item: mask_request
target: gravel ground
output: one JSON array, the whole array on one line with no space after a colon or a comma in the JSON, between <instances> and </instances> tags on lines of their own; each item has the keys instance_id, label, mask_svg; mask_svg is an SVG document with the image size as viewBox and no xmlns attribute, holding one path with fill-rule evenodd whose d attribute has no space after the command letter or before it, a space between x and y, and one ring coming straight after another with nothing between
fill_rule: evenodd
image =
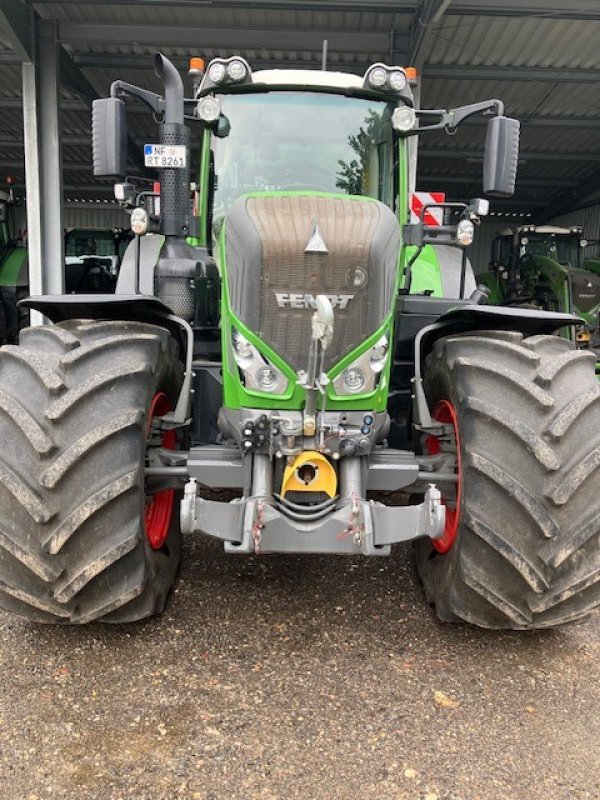
<instances>
[{"instance_id":1,"label":"gravel ground","mask_svg":"<svg viewBox=\"0 0 600 800\"><path fill-rule=\"evenodd\" d=\"M58 798L106 800L256 800L341 800L361 798L405 800L574 800L600 797L600 616L559 631L536 634L490 633L469 627L440 625L428 609L415 575L410 548L398 550L392 560L266 556L253 567L224 555L217 544L192 539L186 543L185 560L171 603L162 618L126 627L51 628L29 624L0 612L0 799L10 800Z\"/></svg>"}]
</instances>

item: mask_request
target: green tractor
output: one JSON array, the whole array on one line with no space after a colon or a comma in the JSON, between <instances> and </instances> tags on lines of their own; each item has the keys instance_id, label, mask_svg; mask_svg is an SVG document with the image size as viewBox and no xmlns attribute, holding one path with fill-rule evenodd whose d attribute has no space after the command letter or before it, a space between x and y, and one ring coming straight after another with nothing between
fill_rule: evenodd
<instances>
[{"instance_id":1,"label":"green tractor","mask_svg":"<svg viewBox=\"0 0 600 800\"><path fill-rule=\"evenodd\" d=\"M14 211L16 203L11 188L8 192L0 191L0 344L15 344L18 340L19 330L28 324L29 315L26 309L18 309L18 301L28 296L28 260L27 249L17 234Z\"/></svg>"},{"instance_id":2,"label":"green tractor","mask_svg":"<svg viewBox=\"0 0 600 800\"><path fill-rule=\"evenodd\" d=\"M576 314L582 318L582 325L567 330L566 334L575 340L580 347L591 347L596 353L600 363L600 260L584 258L585 248L588 244L580 227L562 228L548 225L544 226L525 225L517 228L504 230L494 239L490 272L479 276L479 280L491 290L490 302L503 305L538 308L550 311L563 311Z\"/></svg>"},{"instance_id":3,"label":"green tractor","mask_svg":"<svg viewBox=\"0 0 600 800\"><path fill-rule=\"evenodd\" d=\"M52 623L127 622L161 612L176 575L183 534L205 534L222 542L226 554L315 553L387 558L393 546L415 540L419 573L440 618L494 628L534 629L577 620L600 603L600 498L598 488L600 397L593 356L553 333L580 320L566 313L486 306L486 292L472 288L464 251L488 202L444 204L449 222L434 231L422 222L409 226L409 149L414 135L455 127L476 112L488 115L483 184L485 194L509 196L515 187L519 129L497 99L443 111L416 110L405 70L376 63L362 76L325 71L252 70L242 58L214 59L186 100L180 74L160 53L154 67L165 88L161 96L117 80L92 110L95 175L116 178L115 195L131 212L132 243L126 252L114 294L31 297L24 304L43 313L54 324L24 330L19 345L0 350L0 519L0 605L29 619ZM159 133L144 146L145 163L159 171L160 199L124 180L126 160L126 97L139 99L151 108ZM191 185L188 118L199 145L199 172ZM430 243L456 248L454 260L428 250Z\"/></svg>"},{"instance_id":4,"label":"green tractor","mask_svg":"<svg viewBox=\"0 0 600 800\"><path fill-rule=\"evenodd\" d=\"M96 229L74 228L67 231L65 235L65 293L108 293L114 291L122 257L131 238L131 233L120 228L110 229Z\"/></svg>"}]
</instances>

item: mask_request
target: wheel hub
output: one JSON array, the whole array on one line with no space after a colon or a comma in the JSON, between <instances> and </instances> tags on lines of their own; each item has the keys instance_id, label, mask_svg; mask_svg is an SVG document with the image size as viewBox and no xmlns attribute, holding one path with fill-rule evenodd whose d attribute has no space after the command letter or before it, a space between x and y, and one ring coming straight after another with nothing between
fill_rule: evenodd
<instances>
[{"instance_id":1,"label":"wheel hub","mask_svg":"<svg viewBox=\"0 0 600 800\"><path fill-rule=\"evenodd\" d=\"M442 489L442 502L446 508L446 519L444 532L441 538L431 540L433 546L439 553L444 554L450 550L455 541L460 523L461 483L461 471L460 440L456 410L453 404L447 400L441 400L434 409L433 417L437 422L453 426L455 442L455 469L457 477L455 498L446 495ZM442 451L438 436L430 436L427 440L427 450L429 455L437 455ZM453 503L455 507L448 505L449 501Z\"/></svg>"},{"instance_id":2,"label":"wheel hub","mask_svg":"<svg viewBox=\"0 0 600 800\"><path fill-rule=\"evenodd\" d=\"M159 549L163 546L168 534L173 513L175 498L175 489L166 489L153 495L145 505L144 518L146 537L152 549ZM149 410L147 436L150 437L153 418L162 417L173 408L167 396L162 392L158 392L153 399ZM177 435L175 430L168 430L161 435L161 448L175 450L177 441Z\"/></svg>"}]
</instances>

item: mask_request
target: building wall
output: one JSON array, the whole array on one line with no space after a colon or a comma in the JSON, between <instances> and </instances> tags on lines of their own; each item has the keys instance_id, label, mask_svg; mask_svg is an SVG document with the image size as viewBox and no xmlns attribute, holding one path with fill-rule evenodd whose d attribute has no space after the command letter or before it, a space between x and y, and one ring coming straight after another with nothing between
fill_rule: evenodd
<instances>
[{"instance_id":1,"label":"building wall","mask_svg":"<svg viewBox=\"0 0 600 800\"><path fill-rule=\"evenodd\" d=\"M66 229L79 228L111 229L119 227L124 228L129 226L129 216L125 211L115 204L101 203L65 203L63 210L63 224ZM15 218L17 230L26 232L27 224L25 205L21 205L16 208Z\"/></svg>"}]
</instances>

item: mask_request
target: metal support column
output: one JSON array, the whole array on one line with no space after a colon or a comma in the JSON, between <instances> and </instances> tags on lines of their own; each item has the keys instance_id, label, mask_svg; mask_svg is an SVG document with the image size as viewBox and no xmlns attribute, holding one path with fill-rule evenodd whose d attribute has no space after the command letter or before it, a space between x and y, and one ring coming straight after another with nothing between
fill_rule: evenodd
<instances>
[{"instance_id":1,"label":"metal support column","mask_svg":"<svg viewBox=\"0 0 600 800\"><path fill-rule=\"evenodd\" d=\"M24 128L25 177L26 185L27 241L30 295L43 294L42 257L41 190L40 179L35 66L30 62L23 62L22 67L22 93ZM31 311L31 325L42 324L43 316L37 311Z\"/></svg>"},{"instance_id":2,"label":"metal support column","mask_svg":"<svg viewBox=\"0 0 600 800\"><path fill-rule=\"evenodd\" d=\"M50 294L62 294L64 290L64 254L63 199L59 119L60 99L59 66L59 51L55 21L39 21L37 23L38 54L36 76L38 108L39 140L39 153L41 184L41 205L43 285L44 292Z\"/></svg>"}]
</instances>

